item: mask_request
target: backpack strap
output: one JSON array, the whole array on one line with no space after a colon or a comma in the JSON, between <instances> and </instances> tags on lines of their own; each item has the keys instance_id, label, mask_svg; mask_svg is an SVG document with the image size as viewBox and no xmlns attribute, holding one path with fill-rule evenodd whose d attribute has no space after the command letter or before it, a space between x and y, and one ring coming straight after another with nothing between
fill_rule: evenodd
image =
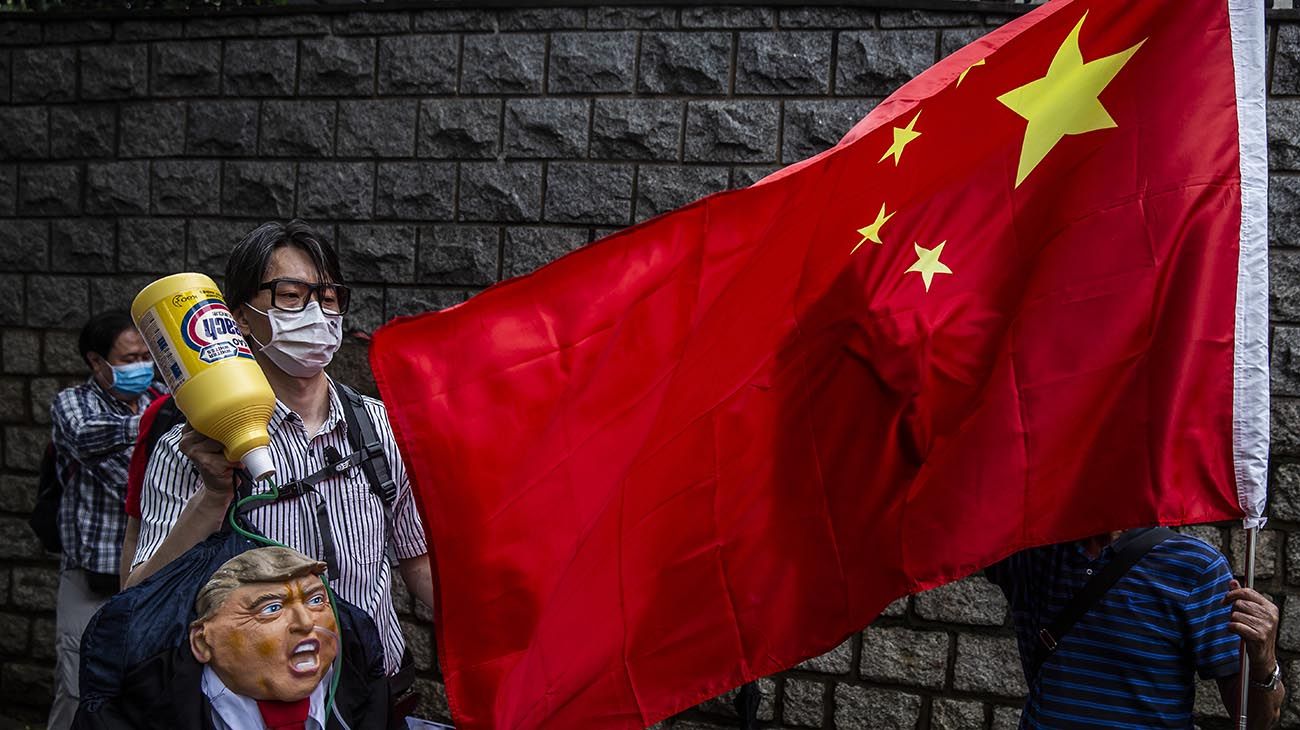
<instances>
[{"instance_id":1,"label":"backpack strap","mask_svg":"<svg viewBox=\"0 0 1300 730\"><path fill-rule=\"evenodd\" d=\"M381 499L384 511L385 551L390 565L397 566L397 560L393 546L394 530L393 506L397 496L397 486L391 475L391 470L376 428L365 406L364 396L346 384L335 382L335 386L340 395L348 431L348 439L354 450L363 453L361 465L369 483L371 492Z\"/></svg>"},{"instance_id":2,"label":"backpack strap","mask_svg":"<svg viewBox=\"0 0 1300 730\"><path fill-rule=\"evenodd\" d=\"M1030 678L1038 675L1042 666L1076 622L1092 608L1112 586L1116 584L1133 566L1155 546L1176 535L1172 530L1162 527L1128 530L1112 545L1113 557L1102 569L1094 573L1090 579L1058 614L1047 628L1040 629L1038 637L1039 643L1035 645L1030 670Z\"/></svg>"}]
</instances>

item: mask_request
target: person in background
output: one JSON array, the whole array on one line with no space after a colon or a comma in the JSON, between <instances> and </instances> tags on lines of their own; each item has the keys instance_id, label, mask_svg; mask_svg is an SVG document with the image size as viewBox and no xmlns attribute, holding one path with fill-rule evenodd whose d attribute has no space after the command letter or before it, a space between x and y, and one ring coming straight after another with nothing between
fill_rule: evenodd
<instances>
[{"instance_id":1,"label":"person in background","mask_svg":"<svg viewBox=\"0 0 1300 730\"><path fill-rule=\"evenodd\" d=\"M58 478L63 487L59 511L59 527L63 548L56 606L56 664L55 697L47 725L52 730L70 728L78 705L79 646L82 634L93 613L118 589L121 549L126 521L123 505L127 470L139 429L140 415L156 392L151 354L127 312L116 310L96 314L84 325L78 340L79 352L92 373L85 383L60 391L51 405L52 437Z\"/></svg>"}]
</instances>

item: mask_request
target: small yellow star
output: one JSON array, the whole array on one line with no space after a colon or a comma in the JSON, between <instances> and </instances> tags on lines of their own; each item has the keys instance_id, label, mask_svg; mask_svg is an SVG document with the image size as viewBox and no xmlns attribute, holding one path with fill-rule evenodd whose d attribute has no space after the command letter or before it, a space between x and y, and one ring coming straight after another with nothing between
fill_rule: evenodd
<instances>
[{"instance_id":1,"label":"small yellow star","mask_svg":"<svg viewBox=\"0 0 1300 730\"><path fill-rule=\"evenodd\" d=\"M863 243L869 240L877 244L884 244L879 235L880 230L886 222L895 215L897 211L886 215L886 206L883 202L880 210L874 221L866 227L858 229L857 232L862 236L862 240L857 244L851 252L851 255L857 251Z\"/></svg>"},{"instance_id":2,"label":"small yellow star","mask_svg":"<svg viewBox=\"0 0 1300 730\"><path fill-rule=\"evenodd\" d=\"M911 266L905 273L917 272L921 274L926 292L930 288L933 276L937 274L953 274L952 270L938 259L939 258L947 241L943 241L931 250L921 247L918 243L914 243L914 248L919 260Z\"/></svg>"},{"instance_id":3,"label":"small yellow star","mask_svg":"<svg viewBox=\"0 0 1300 730\"><path fill-rule=\"evenodd\" d=\"M893 127L893 141L891 145L882 156L878 162L882 162L892 156L897 167L898 166L904 147L922 134L913 130L921 112L919 110L906 127Z\"/></svg>"},{"instance_id":4,"label":"small yellow star","mask_svg":"<svg viewBox=\"0 0 1300 730\"><path fill-rule=\"evenodd\" d=\"M1087 15L1086 11L1058 49L1045 76L1001 95L997 100L1028 121L1021 152L1016 182L1017 187L1064 137L1118 126L1098 98L1113 79L1143 44L1145 39L1126 50L1084 63L1079 44L1080 31Z\"/></svg>"},{"instance_id":5,"label":"small yellow star","mask_svg":"<svg viewBox=\"0 0 1300 730\"><path fill-rule=\"evenodd\" d=\"M961 72L955 85L957 87L959 87L964 79L971 70L976 67L986 65L986 59L980 59Z\"/></svg>"}]
</instances>

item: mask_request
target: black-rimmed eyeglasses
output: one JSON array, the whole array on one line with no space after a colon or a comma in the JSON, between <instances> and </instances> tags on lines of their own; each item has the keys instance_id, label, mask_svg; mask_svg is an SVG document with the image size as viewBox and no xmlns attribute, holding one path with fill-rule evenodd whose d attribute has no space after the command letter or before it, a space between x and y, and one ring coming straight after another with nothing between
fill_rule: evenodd
<instances>
[{"instance_id":1,"label":"black-rimmed eyeglasses","mask_svg":"<svg viewBox=\"0 0 1300 730\"><path fill-rule=\"evenodd\" d=\"M318 301L323 311L328 314L339 315L346 314L349 308L351 293L350 288L344 285L328 283L314 284L300 280L281 278L262 283L257 289L270 291L272 296L271 307L288 312L298 312L303 310L313 298Z\"/></svg>"}]
</instances>

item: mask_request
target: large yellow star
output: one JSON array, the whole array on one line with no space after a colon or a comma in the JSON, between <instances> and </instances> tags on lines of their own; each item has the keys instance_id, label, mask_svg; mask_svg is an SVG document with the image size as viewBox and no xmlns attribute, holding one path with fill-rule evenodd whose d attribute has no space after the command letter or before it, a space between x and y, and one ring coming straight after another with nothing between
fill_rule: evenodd
<instances>
[{"instance_id":1,"label":"large yellow star","mask_svg":"<svg viewBox=\"0 0 1300 730\"><path fill-rule=\"evenodd\" d=\"M1021 183L1065 135L1075 135L1118 126L1097 98L1145 41L1141 41L1125 51L1084 63L1079 45L1080 30L1086 18L1086 12L1056 52L1045 76L999 96L998 100L1028 121L1017 173L1016 187Z\"/></svg>"},{"instance_id":2,"label":"large yellow star","mask_svg":"<svg viewBox=\"0 0 1300 730\"><path fill-rule=\"evenodd\" d=\"M898 165L904 148L912 141L921 136L920 132L913 131L921 112L919 111L905 127L893 127L893 141L891 145L882 156L878 162L882 162L892 156L896 166Z\"/></svg>"},{"instance_id":3,"label":"large yellow star","mask_svg":"<svg viewBox=\"0 0 1300 730\"><path fill-rule=\"evenodd\" d=\"M926 290L928 293L934 274L953 274L952 270L938 259L939 258L947 241L943 241L932 249L921 247L918 243L914 243L914 248L919 260L911 266L905 273L920 273Z\"/></svg>"},{"instance_id":4,"label":"large yellow star","mask_svg":"<svg viewBox=\"0 0 1300 730\"><path fill-rule=\"evenodd\" d=\"M886 222L895 215L897 211L886 215L886 206L883 202L880 210L875 219L872 223L865 227L856 230L862 236L862 240L857 244L851 252L851 256L864 243L869 240L877 244L884 244L879 235L880 230Z\"/></svg>"}]
</instances>

